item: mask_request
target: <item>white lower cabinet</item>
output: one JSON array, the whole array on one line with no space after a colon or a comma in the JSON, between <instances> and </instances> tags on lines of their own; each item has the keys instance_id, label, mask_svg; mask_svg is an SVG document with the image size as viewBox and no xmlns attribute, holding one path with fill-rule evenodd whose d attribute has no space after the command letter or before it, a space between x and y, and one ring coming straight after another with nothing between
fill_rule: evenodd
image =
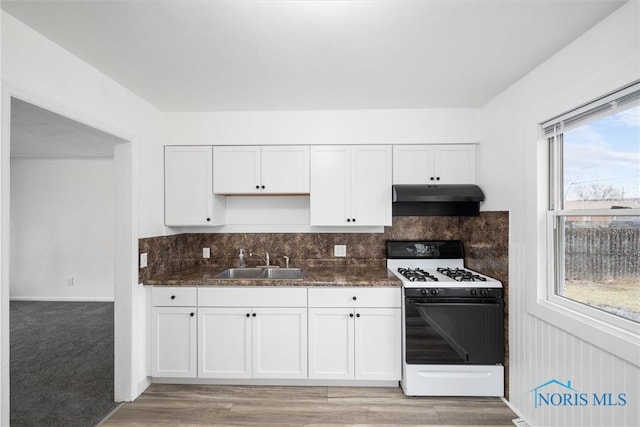
<instances>
[{"instance_id":1,"label":"white lower cabinet","mask_svg":"<svg viewBox=\"0 0 640 427\"><path fill-rule=\"evenodd\" d=\"M215 308L208 307L198 309L198 326L199 346L198 357L199 361L198 368L198 377L211 378L251 378L252 371L251 362L252 358L251 351L252 342L251 335L251 310L246 308L230 307L219 307Z\"/></svg>"},{"instance_id":2,"label":"white lower cabinet","mask_svg":"<svg viewBox=\"0 0 640 427\"><path fill-rule=\"evenodd\" d=\"M307 324L306 289L232 288L207 288L200 290L199 326L198 333L199 350L198 365L198 376L204 378L307 379ZM230 306L240 301L256 304L244 307ZM220 305L217 307L202 307L203 304ZM278 304L286 306L272 306Z\"/></svg>"},{"instance_id":3,"label":"white lower cabinet","mask_svg":"<svg viewBox=\"0 0 640 427\"><path fill-rule=\"evenodd\" d=\"M252 331L253 378L269 378L274 379L278 378L297 379L307 378L307 312L306 308L253 308L253 314L257 315L253 318Z\"/></svg>"},{"instance_id":4,"label":"white lower cabinet","mask_svg":"<svg viewBox=\"0 0 640 427\"><path fill-rule=\"evenodd\" d=\"M257 379L366 380L395 381L400 379L401 359L401 316L399 288L343 288L263 287L191 287L152 287L152 377L228 379Z\"/></svg>"},{"instance_id":5,"label":"white lower cabinet","mask_svg":"<svg viewBox=\"0 0 640 427\"><path fill-rule=\"evenodd\" d=\"M401 375L401 322L400 289L371 289L344 288L340 289L309 289L309 379L399 380ZM362 307L363 302L371 307Z\"/></svg>"},{"instance_id":6,"label":"white lower cabinet","mask_svg":"<svg viewBox=\"0 0 640 427\"><path fill-rule=\"evenodd\" d=\"M152 377L171 377L194 378L197 372L196 311L196 307L152 307Z\"/></svg>"}]
</instances>

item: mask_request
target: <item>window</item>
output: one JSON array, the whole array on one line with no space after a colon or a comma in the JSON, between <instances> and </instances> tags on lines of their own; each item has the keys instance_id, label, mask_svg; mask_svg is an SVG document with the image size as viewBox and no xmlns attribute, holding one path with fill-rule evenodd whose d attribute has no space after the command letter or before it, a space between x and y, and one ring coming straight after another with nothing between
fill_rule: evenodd
<instances>
[{"instance_id":1,"label":"window","mask_svg":"<svg viewBox=\"0 0 640 427\"><path fill-rule=\"evenodd\" d=\"M547 299L608 323L636 330L640 319L640 83L636 83L543 124L549 147L549 175L548 246L550 253L550 278Z\"/></svg>"}]
</instances>

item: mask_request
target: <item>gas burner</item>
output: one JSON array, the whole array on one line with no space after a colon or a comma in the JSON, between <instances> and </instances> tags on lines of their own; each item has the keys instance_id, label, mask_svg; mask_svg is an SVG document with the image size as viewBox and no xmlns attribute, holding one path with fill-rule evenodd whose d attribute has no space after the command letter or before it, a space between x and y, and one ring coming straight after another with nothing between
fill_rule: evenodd
<instances>
[{"instance_id":1,"label":"gas burner","mask_svg":"<svg viewBox=\"0 0 640 427\"><path fill-rule=\"evenodd\" d=\"M412 269L410 268L398 268L397 271L409 280L413 282L418 281L422 282L431 281L437 281L440 280L429 273L419 268Z\"/></svg>"},{"instance_id":2,"label":"gas burner","mask_svg":"<svg viewBox=\"0 0 640 427\"><path fill-rule=\"evenodd\" d=\"M437 268L437 271L457 281L462 282L487 281L486 278L474 273L464 269L460 268Z\"/></svg>"}]
</instances>

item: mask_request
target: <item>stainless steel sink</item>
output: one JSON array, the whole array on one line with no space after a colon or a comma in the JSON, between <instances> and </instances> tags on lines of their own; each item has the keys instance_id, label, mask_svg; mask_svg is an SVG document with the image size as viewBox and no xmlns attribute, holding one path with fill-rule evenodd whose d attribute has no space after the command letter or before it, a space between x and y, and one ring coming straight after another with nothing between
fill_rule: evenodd
<instances>
[{"instance_id":1,"label":"stainless steel sink","mask_svg":"<svg viewBox=\"0 0 640 427\"><path fill-rule=\"evenodd\" d=\"M269 279L299 279L303 278L304 273L303 269L299 268L268 268L264 270L264 278Z\"/></svg>"},{"instance_id":2,"label":"stainless steel sink","mask_svg":"<svg viewBox=\"0 0 640 427\"><path fill-rule=\"evenodd\" d=\"M229 268L219 273L214 276L215 279L253 279L262 278L264 272L262 268Z\"/></svg>"},{"instance_id":3,"label":"stainless steel sink","mask_svg":"<svg viewBox=\"0 0 640 427\"><path fill-rule=\"evenodd\" d=\"M215 275L213 279L245 279L262 280L269 279L273 280L280 279L294 280L303 278L304 274L304 270L300 268L290 268L266 267L264 268L229 268Z\"/></svg>"}]
</instances>

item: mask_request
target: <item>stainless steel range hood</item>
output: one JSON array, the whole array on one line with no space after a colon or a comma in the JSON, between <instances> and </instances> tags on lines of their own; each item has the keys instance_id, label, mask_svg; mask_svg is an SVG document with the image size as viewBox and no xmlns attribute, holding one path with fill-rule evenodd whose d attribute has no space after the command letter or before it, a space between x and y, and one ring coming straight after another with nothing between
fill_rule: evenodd
<instances>
[{"instance_id":1,"label":"stainless steel range hood","mask_svg":"<svg viewBox=\"0 0 640 427\"><path fill-rule=\"evenodd\" d=\"M439 184L435 185L426 184L424 185L393 185L393 199L392 212L393 216L471 216L478 215L480 202L484 201L484 194L478 185Z\"/></svg>"}]
</instances>

